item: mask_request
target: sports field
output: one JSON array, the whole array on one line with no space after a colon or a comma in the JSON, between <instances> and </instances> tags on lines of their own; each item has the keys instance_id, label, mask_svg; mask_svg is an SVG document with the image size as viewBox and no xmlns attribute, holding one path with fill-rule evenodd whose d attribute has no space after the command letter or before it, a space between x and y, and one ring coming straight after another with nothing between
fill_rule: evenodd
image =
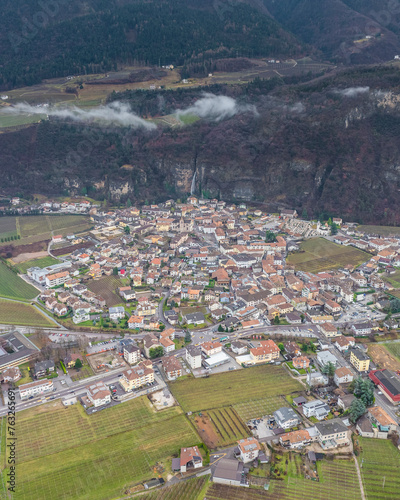
<instances>
[{"instance_id":1,"label":"sports field","mask_svg":"<svg viewBox=\"0 0 400 500\"><path fill-rule=\"evenodd\" d=\"M187 378L173 382L170 386L173 394L185 412L205 410L228 406L278 395L287 394L302 390L300 383L290 377L283 367L270 365L260 366L213 375L208 378Z\"/></svg>"},{"instance_id":2,"label":"sports field","mask_svg":"<svg viewBox=\"0 0 400 500\"><path fill-rule=\"evenodd\" d=\"M357 437L362 449L358 459L361 470L366 496L368 500L396 500L399 498L400 486L400 476L399 472L400 466L400 452L394 446L390 440L372 439Z\"/></svg>"},{"instance_id":3,"label":"sports field","mask_svg":"<svg viewBox=\"0 0 400 500\"><path fill-rule=\"evenodd\" d=\"M90 280L87 285L90 290L100 296L105 300L108 307L110 307L123 304L123 300L116 291L119 287L123 286L122 281L117 277L112 275L110 276L103 277L97 280Z\"/></svg>"},{"instance_id":4,"label":"sports field","mask_svg":"<svg viewBox=\"0 0 400 500\"><path fill-rule=\"evenodd\" d=\"M80 405L64 408L60 402L54 402L18 413L16 432L18 436L17 471L18 481L18 500L38 499L42 500L67 499L105 500L122 497L128 487L140 481L155 477L153 468L157 461L169 466L170 456L179 454L179 448L199 443L199 438L179 408L175 407L155 413L146 397L141 397L88 416Z\"/></svg>"},{"instance_id":5,"label":"sports field","mask_svg":"<svg viewBox=\"0 0 400 500\"><path fill-rule=\"evenodd\" d=\"M319 477L319 483L305 478L300 467L301 462L299 454L285 455L284 459L288 459L288 464L283 463L282 468L285 472L282 480L271 479L269 491L246 488L240 488L211 483L206 495L208 500L311 500L361 500L361 493L355 468L354 461L337 460L317 462L317 466Z\"/></svg>"},{"instance_id":6,"label":"sports field","mask_svg":"<svg viewBox=\"0 0 400 500\"><path fill-rule=\"evenodd\" d=\"M58 327L56 324L39 311L33 306L26 303L3 300L0 299L0 323L14 325L23 325L35 327Z\"/></svg>"},{"instance_id":7,"label":"sports field","mask_svg":"<svg viewBox=\"0 0 400 500\"><path fill-rule=\"evenodd\" d=\"M287 262L295 266L296 270L316 273L319 272L343 267L348 264L358 266L370 258L369 254L354 247L339 245L323 238L314 238L303 242L300 246L302 252L298 253L294 253L288 256Z\"/></svg>"},{"instance_id":8,"label":"sports field","mask_svg":"<svg viewBox=\"0 0 400 500\"><path fill-rule=\"evenodd\" d=\"M47 266L53 265L60 262L60 261L50 256L32 260L25 261L15 266L21 274L25 274L27 270L28 269L32 267L38 267L43 268Z\"/></svg>"},{"instance_id":9,"label":"sports field","mask_svg":"<svg viewBox=\"0 0 400 500\"><path fill-rule=\"evenodd\" d=\"M0 262L0 297L3 297L29 300L35 297L39 294L38 290L26 282L15 273L8 268L4 263Z\"/></svg>"}]
</instances>

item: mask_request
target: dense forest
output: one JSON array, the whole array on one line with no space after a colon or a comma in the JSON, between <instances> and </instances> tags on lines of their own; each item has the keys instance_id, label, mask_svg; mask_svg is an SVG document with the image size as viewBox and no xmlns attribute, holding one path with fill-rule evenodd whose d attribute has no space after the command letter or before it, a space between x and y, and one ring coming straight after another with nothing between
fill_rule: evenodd
<instances>
[{"instance_id":1,"label":"dense forest","mask_svg":"<svg viewBox=\"0 0 400 500\"><path fill-rule=\"evenodd\" d=\"M247 200L268 204L270 208L291 207L313 214L324 212L342 216L347 219L388 224L399 223L400 155L400 112L398 70L395 65L344 70L335 75L296 85L287 85L279 78L272 80L257 80L244 85L216 85L203 89L210 93L235 99L238 112L220 121L205 117L187 126L169 126L161 122L152 130L137 130L127 127L89 125L61 122L54 118L16 132L0 134L0 172L4 194L78 194L84 192L97 199L125 203L128 198L133 202L153 202L186 195L189 191L193 173L197 171L196 192L231 200ZM203 97L203 92L191 87L174 91L126 91L110 97L129 103L134 111L143 116L155 116L191 106Z\"/></svg>"},{"instance_id":2,"label":"dense forest","mask_svg":"<svg viewBox=\"0 0 400 500\"><path fill-rule=\"evenodd\" d=\"M0 23L0 88L5 89L38 83L43 79L79 74L96 73L117 69L119 64L136 63L160 65L172 64L186 67L186 75L192 62L198 74L200 65L211 58L272 56L277 57L295 57L304 53L304 46L292 35L284 31L276 21L247 4L239 2L222 14L215 9L211 0L196 2L185 0L145 0L85 2L82 6L76 1L54 0L54 12L46 13L45 3L34 1L30 5L28 12L8 1Z\"/></svg>"},{"instance_id":3,"label":"dense forest","mask_svg":"<svg viewBox=\"0 0 400 500\"><path fill-rule=\"evenodd\" d=\"M361 64L378 62L390 60L400 52L400 41L398 35L400 31L400 9L397 1L365 0L278 0L262 0L272 15L288 32L295 35L304 42L321 51L325 57L331 60L348 64Z\"/></svg>"}]
</instances>

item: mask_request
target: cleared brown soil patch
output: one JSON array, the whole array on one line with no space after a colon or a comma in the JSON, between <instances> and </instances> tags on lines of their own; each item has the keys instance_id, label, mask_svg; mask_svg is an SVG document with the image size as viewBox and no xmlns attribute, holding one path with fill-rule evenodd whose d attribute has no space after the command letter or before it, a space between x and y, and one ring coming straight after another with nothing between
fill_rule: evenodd
<instances>
[{"instance_id":1,"label":"cleared brown soil patch","mask_svg":"<svg viewBox=\"0 0 400 500\"><path fill-rule=\"evenodd\" d=\"M38 259L43 257L47 257L48 255L47 251L40 251L38 252L22 253L15 257L13 260L14 263L17 264L31 260Z\"/></svg>"},{"instance_id":2,"label":"cleared brown soil patch","mask_svg":"<svg viewBox=\"0 0 400 500\"><path fill-rule=\"evenodd\" d=\"M201 418L198 414L194 417L194 423L196 427L198 433L208 448L215 449L218 445L220 439L215 431L210 419L206 413L202 412Z\"/></svg>"},{"instance_id":3,"label":"cleared brown soil patch","mask_svg":"<svg viewBox=\"0 0 400 500\"><path fill-rule=\"evenodd\" d=\"M368 347L368 353L371 357L378 368L383 369L387 369L397 371L395 370L400 370L400 364L398 360L391 354L389 352L383 345L371 344Z\"/></svg>"},{"instance_id":4,"label":"cleared brown soil patch","mask_svg":"<svg viewBox=\"0 0 400 500\"><path fill-rule=\"evenodd\" d=\"M5 257L10 253L12 258L13 258L21 254L33 253L40 252L46 252L47 256L47 249L50 239L34 242L30 244L14 246L13 244L8 244L0 247L0 256ZM24 239L27 240L27 238Z\"/></svg>"},{"instance_id":5,"label":"cleared brown soil patch","mask_svg":"<svg viewBox=\"0 0 400 500\"><path fill-rule=\"evenodd\" d=\"M67 246L62 248L51 250L52 255L57 256L65 255L69 254L78 249L82 249L87 248L93 246L93 243L88 242L84 242L79 244Z\"/></svg>"}]
</instances>

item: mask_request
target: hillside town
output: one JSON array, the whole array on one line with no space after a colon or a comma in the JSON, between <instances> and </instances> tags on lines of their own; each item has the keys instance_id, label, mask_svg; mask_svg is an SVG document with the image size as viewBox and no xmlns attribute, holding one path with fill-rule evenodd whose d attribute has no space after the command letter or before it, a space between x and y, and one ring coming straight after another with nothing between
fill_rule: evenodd
<instances>
[{"instance_id":1,"label":"hillside town","mask_svg":"<svg viewBox=\"0 0 400 500\"><path fill-rule=\"evenodd\" d=\"M80 405L90 418L93 414L146 397L158 412L182 403L175 388L180 380L196 388L198 381L233 379L257 372L260 384L276 371L286 382L274 405L253 411L240 418L244 431L230 447L220 446L214 432L220 433L218 423L205 413L201 424L193 411L188 411L206 448L217 453L213 461L194 441L192 447L183 447L170 464L171 477L185 478L207 468L214 483L239 487L266 486L273 477L274 453L300 452L309 479L319 480L315 463L330 455L353 456L358 449L357 437L390 440L399 448L400 369L370 355L371 349L399 329L400 305L390 280L400 265L400 238L365 234L354 224L335 218L323 222L306 220L294 210L283 210L278 214L269 214L260 209L190 196L184 204L170 200L162 204L109 210L90 204L41 203L40 211L85 210L90 217L92 229L81 234L53 235L47 253L57 252L53 265L29 267L20 277L37 289L36 306L58 324L59 329L35 331L34 338L24 335L26 328L14 328L0 336L1 348L0 367L4 393L0 416L6 413L8 387L17 387L17 412L56 400L66 407ZM328 246L324 257L307 259L304 242ZM271 473L256 479L249 470L268 467ZM150 479L143 488L164 487L164 479Z\"/></svg>"}]
</instances>

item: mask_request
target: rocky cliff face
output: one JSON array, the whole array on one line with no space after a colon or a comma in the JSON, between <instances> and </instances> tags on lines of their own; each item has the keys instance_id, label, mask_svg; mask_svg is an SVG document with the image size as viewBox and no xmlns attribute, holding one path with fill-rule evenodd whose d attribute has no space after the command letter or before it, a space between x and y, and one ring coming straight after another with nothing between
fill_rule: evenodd
<instances>
[{"instance_id":1,"label":"rocky cliff face","mask_svg":"<svg viewBox=\"0 0 400 500\"><path fill-rule=\"evenodd\" d=\"M399 90L393 87L387 90L363 86L344 87L342 81L322 85L281 88L272 93L246 96L247 101L256 106L257 112L246 110L219 122L202 119L189 126L169 128L158 127L155 131L135 131L123 128L104 129L50 121L13 133L0 135L0 170L2 192L10 194L79 194L84 188L93 197L125 203L128 198L133 202L154 202L173 197L179 198L190 192L193 176L196 171L196 193L228 200L243 200L264 203L272 209L288 206L301 211L306 208L309 214L325 212L352 220L390 224L400 222L400 135ZM88 136L91 147L82 147Z\"/></svg>"}]
</instances>

